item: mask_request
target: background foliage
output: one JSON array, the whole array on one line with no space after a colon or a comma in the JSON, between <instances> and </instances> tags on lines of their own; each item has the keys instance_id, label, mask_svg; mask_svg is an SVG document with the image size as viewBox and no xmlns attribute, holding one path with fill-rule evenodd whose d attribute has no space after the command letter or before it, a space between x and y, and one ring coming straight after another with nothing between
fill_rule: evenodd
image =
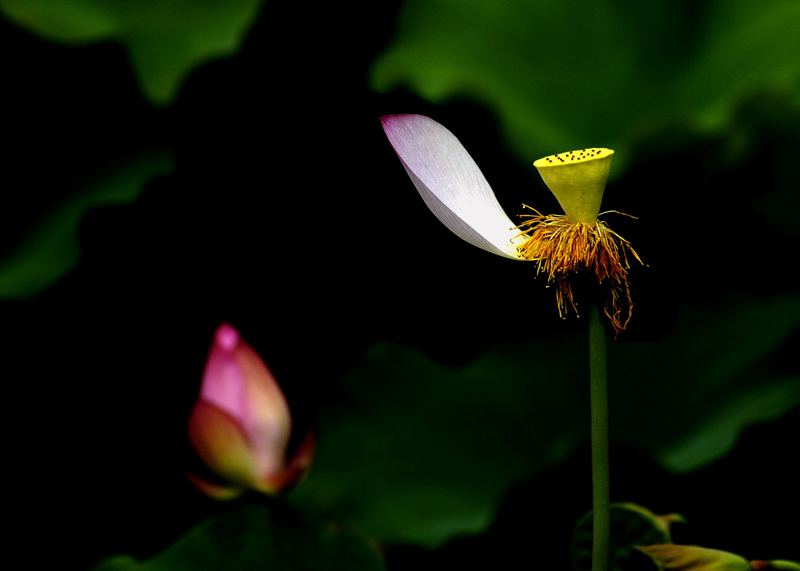
<instances>
[{"instance_id":1,"label":"background foliage","mask_svg":"<svg viewBox=\"0 0 800 571\"><path fill-rule=\"evenodd\" d=\"M512 218L523 201L549 213L559 209L530 164L540 156L589 145L615 147L615 162L604 205L640 218L607 218L649 264L632 272L636 308L629 332L610 348L613 498L687 516L686 540L760 559L800 559L796 539L781 517L800 508L789 460L799 432L800 378L797 361L800 297L792 265L800 249L796 157L800 151L800 3L794 1L596 2L582 10L555 2L417 1L299 6L289 2L148 2L0 0L0 38L6 115L0 272L7 395L6 430L13 488L14 543L37 555L37 565L87 569L110 557L101 569L174 568L196 556L191 543L220 545L211 555L244 567L255 562L315 568L352 556L352 568L503 565L533 552L540 565L566 566L571 526L591 504L583 320L558 320L552 295L527 267L477 251L448 233L425 209L382 134L378 116L390 113L424 113L450 128L471 152ZM217 505L189 488L181 471L194 461L183 434L213 330L222 321L232 322L262 355L285 388L302 434L314 423L320 438L317 460L308 478L284 499ZM329 560L303 560L306 552L329 554Z\"/></svg>"}]
</instances>

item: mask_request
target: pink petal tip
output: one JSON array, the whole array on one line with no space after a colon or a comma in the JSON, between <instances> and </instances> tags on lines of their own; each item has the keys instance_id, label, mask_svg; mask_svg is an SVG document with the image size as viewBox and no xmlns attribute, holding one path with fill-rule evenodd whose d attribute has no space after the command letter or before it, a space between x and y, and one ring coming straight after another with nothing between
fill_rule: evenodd
<instances>
[{"instance_id":1,"label":"pink petal tip","mask_svg":"<svg viewBox=\"0 0 800 571\"><path fill-rule=\"evenodd\" d=\"M229 352L233 350L238 344L240 340L240 336L238 332L234 327L227 323L222 323L217 329L215 333L215 341L220 348Z\"/></svg>"}]
</instances>

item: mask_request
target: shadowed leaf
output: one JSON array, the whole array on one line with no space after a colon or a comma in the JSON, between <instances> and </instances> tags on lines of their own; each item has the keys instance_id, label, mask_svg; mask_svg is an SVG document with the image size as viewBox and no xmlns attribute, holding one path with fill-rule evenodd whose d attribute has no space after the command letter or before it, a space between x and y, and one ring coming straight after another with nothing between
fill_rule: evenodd
<instances>
[{"instance_id":1,"label":"shadowed leaf","mask_svg":"<svg viewBox=\"0 0 800 571\"><path fill-rule=\"evenodd\" d=\"M74 194L72 198L40 221L16 252L0 261L0 298L27 298L38 294L74 267L80 258L80 248L77 234L81 220L86 212L98 206L129 203L136 200L148 181L156 176L166 174L172 170L173 162L169 152L163 150L155 153L142 154L122 163L108 166L103 173L88 182Z\"/></svg>"},{"instance_id":2,"label":"shadowed leaf","mask_svg":"<svg viewBox=\"0 0 800 571\"><path fill-rule=\"evenodd\" d=\"M107 560L94 567L92 571L175 571L184 570L201 571L269 569L274 571L300 569L311 571L378 571L385 568L381 558L373 545L343 529L328 525L313 524L294 514L261 506L244 506L234 511L215 516L197 525L160 554L146 561L138 561L129 556L118 556Z\"/></svg>"},{"instance_id":3,"label":"shadowed leaf","mask_svg":"<svg viewBox=\"0 0 800 571\"><path fill-rule=\"evenodd\" d=\"M405 87L437 103L459 95L479 100L495 110L510 147L525 163L557 151L601 145L618 151L611 177L623 173L636 139L667 124L685 124L700 129L718 129L744 95L760 89L797 93L800 73L796 55L800 49L800 3L777 0L755 3L746 0L698 2L663 0L645 3L611 0L579 5L551 0L535 2L478 0L464 3L447 0L408 0L403 6L395 39L373 65L371 83L379 92Z\"/></svg>"},{"instance_id":4,"label":"shadowed leaf","mask_svg":"<svg viewBox=\"0 0 800 571\"><path fill-rule=\"evenodd\" d=\"M322 412L319 425L319 455L307 480L290 497L291 501L331 512L386 541L437 546L453 536L476 533L487 527L504 492L514 483L563 458L579 440L588 438L588 374L582 334L500 344L465 367L449 368L434 363L417 350L385 343L373 346L346 379L346 400ZM697 468L723 456L735 442L740 431L751 424L776 418L800 403L800 377L759 370L757 366L800 325L800 300L795 296L762 303L741 304L736 312L716 315L708 308L688 314L668 342L660 344L611 345L609 358L613 439L632 443L671 470L683 471Z\"/></svg>"},{"instance_id":5,"label":"shadowed leaf","mask_svg":"<svg viewBox=\"0 0 800 571\"><path fill-rule=\"evenodd\" d=\"M232 0L224 2L209 0L172 0L167 2L154 0L0 0L0 9L7 18L49 40L69 44L83 44L92 42L115 40L127 47L132 67L148 100L160 105L168 104L173 100L182 82L193 68L205 61L235 53L259 10L263 0Z\"/></svg>"}]
</instances>

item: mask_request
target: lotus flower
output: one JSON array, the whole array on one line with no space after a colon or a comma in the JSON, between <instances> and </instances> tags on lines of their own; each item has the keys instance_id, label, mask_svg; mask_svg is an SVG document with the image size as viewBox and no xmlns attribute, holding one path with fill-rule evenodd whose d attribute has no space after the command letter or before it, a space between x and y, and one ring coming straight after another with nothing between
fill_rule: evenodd
<instances>
[{"instance_id":1,"label":"lotus flower","mask_svg":"<svg viewBox=\"0 0 800 571\"><path fill-rule=\"evenodd\" d=\"M199 397L194 406L188 425L188 435L191 443L202 461L223 483L214 483L193 474L188 474L190 480L203 492L216 499L231 499L250 489L272 495L285 490L299 479L309 467L314 449L314 436L310 431L291 460L287 462L286 453L291 431L291 417L287 402L280 388L264 362L248 343L242 340L237 330L229 324L222 324L217 328L207 360Z\"/></svg>"},{"instance_id":2,"label":"lotus flower","mask_svg":"<svg viewBox=\"0 0 800 571\"><path fill-rule=\"evenodd\" d=\"M542 215L533 208L522 205L534 213L522 214L523 222L515 225L506 215L481 171L466 150L451 132L430 118L418 115L389 115L381 118L384 130L400 161L428 207L444 225L467 242L492 253L515 260L537 262L537 271L545 274L549 282L555 282L559 313L563 318L569 305L577 311L569 280L578 275L591 275L608 295L604 310L618 334L630 320L632 304L627 276L629 252L640 259L629 243L597 218L614 151L601 148L586 149L553 155L537 160L534 165L565 211L565 215ZM622 301L627 302L627 311L623 311Z\"/></svg>"}]
</instances>

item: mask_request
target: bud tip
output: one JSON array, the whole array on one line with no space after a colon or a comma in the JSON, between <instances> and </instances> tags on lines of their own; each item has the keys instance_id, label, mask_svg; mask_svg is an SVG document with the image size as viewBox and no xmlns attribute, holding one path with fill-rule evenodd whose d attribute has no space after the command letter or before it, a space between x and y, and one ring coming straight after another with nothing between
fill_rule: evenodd
<instances>
[{"instance_id":1,"label":"bud tip","mask_svg":"<svg viewBox=\"0 0 800 571\"><path fill-rule=\"evenodd\" d=\"M215 340L220 348L228 352L232 351L238 345L240 338L238 331L234 327L227 323L223 323L218 328L215 334Z\"/></svg>"}]
</instances>

